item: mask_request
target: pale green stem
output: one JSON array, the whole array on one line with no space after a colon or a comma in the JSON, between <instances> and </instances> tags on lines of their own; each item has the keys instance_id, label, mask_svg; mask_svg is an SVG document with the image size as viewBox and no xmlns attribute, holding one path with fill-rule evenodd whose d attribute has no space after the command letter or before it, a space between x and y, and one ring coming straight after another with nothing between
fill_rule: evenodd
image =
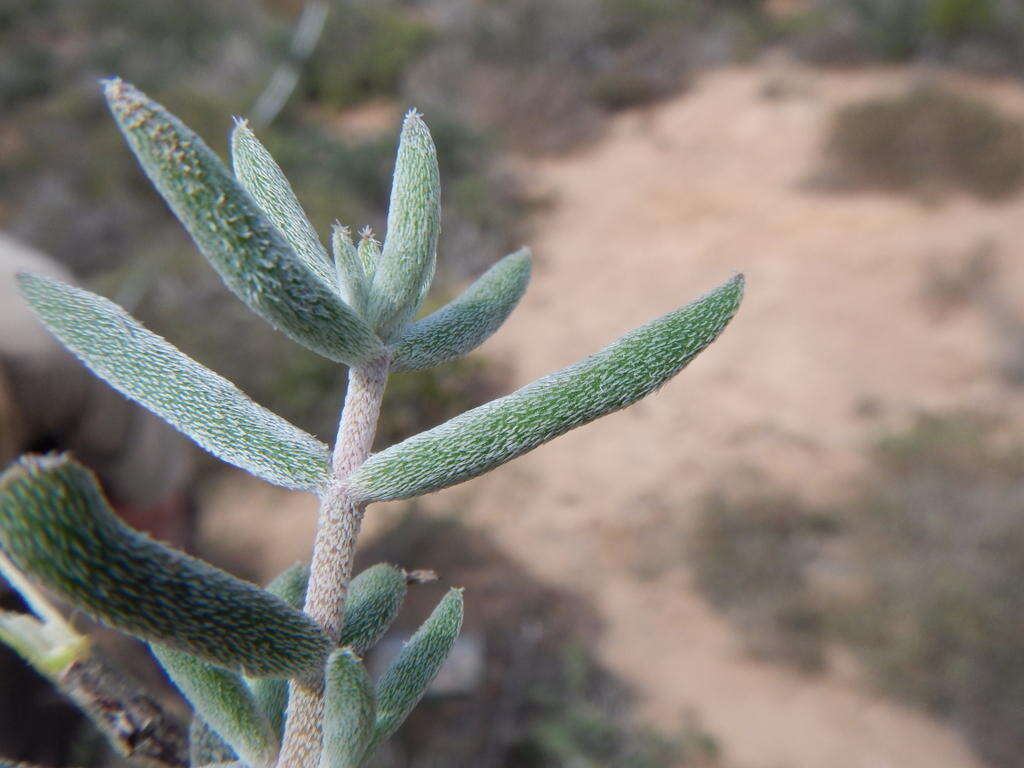
<instances>
[{"instance_id":1,"label":"pale green stem","mask_svg":"<svg viewBox=\"0 0 1024 768\"><path fill-rule=\"evenodd\" d=\"M345 483L348 475L365 461L372 445L390 364L390 355L385 355L372 363L350 370L348 388L332 459L331 478L322 495L308 589L304 611L317 621L335 643L343 625L345 600L352 569L355 546L365 507L351 501ZM319 675L316 679L292 681L285 729L278 768L317 768L320 756L323 703L323 678Z\"/></svg>"},{"instance_id":2,"label":"pale green stem","mask_svg":"<svg viewBox=\"0 0 1024 768\"><path fill-rule=\"evenodd\" d=\"M124 670L111 668L93 652L90 637L77 632L52 603L4 554L0 552L0 572L27 603L34 615L0 612L0 640L10 646L38 671L49 679L85 713L92 719L115 749L127 758L130 764L159 768L186 768L188 748L185 733L176 722L166 715L157 701L149 697Z\"/></svg>"},{"instance_id":3,"label":"pale green stem","mask_svg":"<svg viewBox=\"0 0 1024 768\"><path fill-rule=\"evenodd\" d=\"M90 641L88 637L77 632L52 603L4 554L0 551L0 573L21 596L34 615L21 614L4 611L0 613L0 640L13 648L41 673L56 681L61 673L76 660L87 657L90 652Z\"/></svg>"},{"instance_id":4,"label":"pale green stem","mask_svg":"<svg viewBox=\"0 0 1024 768\"><path fill-rule=\"evenodd\" d=\"M34 614L45 623L65 632L69 637L79 635L70 625L56 607L52 605L42 592L30 582L4 554L0 551L0 572L13 588L20 594Z\"/></svg>"}]
</instances>

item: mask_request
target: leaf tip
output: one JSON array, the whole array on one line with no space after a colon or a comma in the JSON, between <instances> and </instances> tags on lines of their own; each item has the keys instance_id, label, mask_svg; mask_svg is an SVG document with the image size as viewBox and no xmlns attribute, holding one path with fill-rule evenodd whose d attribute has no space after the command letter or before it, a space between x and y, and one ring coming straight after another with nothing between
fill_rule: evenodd
<instances>
[{"instance_id":1,"label":"leaf tip","mask_svg":"<svg viewBox=\"0 0 1024 768\"><path fill-rule=\"evenodd\" d=\"M121 90L126 84L118 75L106 78L100 78L99 83L103 90L106 98L111 99L120 97Z\"/></svg>"},{"instance_id":2,"label":"leaf tip","mask_svg":"<svg viewBox=\"0 0 1024 768\"><path fill-rule=\"evenodd\" d=\"M100 81L103 88L104 95L112 111L119 121L123 122L147 102L146 96L133 85L118 77L112 77Z\"/></svg>"},{"instance_id":3,"label":"leaf tip","mask_svg":"<svg viewBox=\"0 0 1024 768\"><path fill-rule=\"evenodd\" d=\"M533 254L531 249L527 246L523 246L514 252L509 257L511 261L520 262L526 265L532 265L533 259Z\"/></svg>"},{"instance_id":4,"label":"leaf tip","mask_svg":"<svg viewBox=\"0 0 1024 768\"><path fill-rule=\"evenodd\" d=\"M362 658L351 646L347 645L336 648L331 654L327 663L330 668L339 661L343 659L348 662L362 663Z\"/></svg>"},{"instance_id":5,"label":"leaf tip","mask_svg":"<svg viewBox=\"0 0 1024 768\"><path fill-rule=\"evenodd\" d=\"M10 484L24 478L33 479L41 475L60 468L71 460L70 454L65 451L45 454L25 454L17 459L0 473L0 490L7 488Z\"/></svg>"},{"instance_id":6,"label":"leaf tip","mask_svg":"<svg viewBox=\"0 0 1024 768\"><path fill-rule=\"evenodd\" d=\"M457 620L461 623L464 604L464 587L451 587L442 599L438 607L439 609L444 608L454 609Z\"/></svg>"},{"instance_id":7,"label":"leaf tip","mask_svg":"<svg viewBox=\"0 0 1024 768\"><path fill-rule=\"evenodd\" d=\"M745 274L741 272L737 272L723 285L721 290L734 293L736 298L737 305L742 298L745 291L746 281Z\"/></svg>"},{"instance_id":8,"label":"leaf tip","mask_svg":"<svg viewBox=\"0 0 1024 768\"><path fill-rule=\"evenodd\" d=\"M421 152L431 153L436 152L431 134L421 112L415 108L411 108L405 114L401 131L400 144L416 147Z\"/></svg>"},{"instance_id":9,"label":"leaf tip","mask_svg":"<svg viewBox=\"0 0 1024 768\"><path fill-rule=\"evenodd\" d=\"M351 231L349 227L343 224L337 218L332 225L332 234L334 237L341 238L351 243Z\"/></svg>"},{"instance_id":10,"label":"leaf tip","mask_svg":"<svg viewBox=\"0 0 1024 768\"><path fill-rule=\"evenodd\" d=\"M232 117L234 125L231 135L231 140L232 146L237 152L237 147L244 143L252 142L256 139L250 127L248 119L237 116Z\"/></svg>"},{"instance_id":11,"label":"leaf tip","mask_svg":"<svg viewBox=\"0 0 1024 768\"><path fill-rule=\"evenodd\" d=\"M26 290L32 290L30 289L42 279L39 275L28 271L20 270L15 273L14 281L24 297Z\"/></svg>"}]
</instances>

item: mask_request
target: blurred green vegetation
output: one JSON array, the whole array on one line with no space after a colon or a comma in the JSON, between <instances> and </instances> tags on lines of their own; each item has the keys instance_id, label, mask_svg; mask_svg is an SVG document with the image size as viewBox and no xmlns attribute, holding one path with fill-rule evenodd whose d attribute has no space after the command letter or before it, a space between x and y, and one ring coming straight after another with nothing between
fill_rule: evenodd
<instances>
[{"instance_id":1,"label":"blurred green vegetation","mask_svg":"<svg viewBox=\"0 0 1024 768\"><path fill-rule=\"evenodd\" d=\"M428 23L387 3L381 4L336 0L332 5L322 36L323 43L317 49L305 69L301 85L302 93L310 100L341 108L351 106L375 97L397 95L405 71L430 42L434 31Z\"/></svg>"},{"instance_id":2,"label":"blurred green vegetation","mask_svg":"<svg viewBox=\"0 0 1024 768\"><path fill-rule=\"evenodd\" d=\"M1024 576L1024 439L1005 430L1000 419L964 413L920 416L907 430L882 439L874 450L875 474L868 480L861 500L846 513L845 525L851 532L852 555L867 575L866 593L846 610L834 612L838 636L860 650L881 684L896 694L921 703L962 727L982 757L998 768L1017 766L1024 746L1019 714L1024 710L1024 597Z\"/></svg>"},{"instance_id":3,"label":"blurred green vegetation","mask_svg":"<svg viewBox=\"0 0 1024 768\"><path fill-rule=\"evenodd\" d=\"M755 656L787 664L804 671L816 671L825 667L824 643L826 628L819 599L812 587L808 569L819 553L823 539L836 534L836 520L828 512L808 509L791 496L753 496L741 499L729 499L719 495L709 499L695 529L690 550L690 559L698 588L711 603L731 617L741 628L747 650Z\"/></svg>"},{"instance_id":4,"label":"blurred green vegetation","mask_svg":"<svg viewBox=\"0 0 1024 768\"><path fill-rule=\"evenodd\" d=\"M523 736L512 748L511 764L519 768L561 768L566 765L590 768L674 768L678 766L716 766L719 748L715 740L699 729L687 725L671 736L629 724L620 694L610 688L604 673L600 671L586 647L578 643L569 643L562 648L560 665L554 678L537 682L529 696L529 720Z\"/></svg>"},{"instance_id":5,"label":"blurred green vegetation","mask_svg":"<svg viewBox=\"0 0 1024 768\"><path fill-rule=\"evenodd\" d=\"M997 8L995 0L932 0L924 10L926 27L944 39L953 39L988 30L997 20Z\"/></svg>"},{"instance_id":6,"label":"blurred green vegetation","mask_svg":"<svg viewBox=\"0 0 1024 768\"><path fill-rule=\"evenodd\" d=\"M440 108L487 127L509 147L532 153L558 153L599 136L608 116L621 109L662 99L685 88L695 66L733 60L750 49L766 24L760 2L713 2L709 0L512 0L481 2L474 0L419 3L413 18L431 24L429 40L408 65L399 91L428 111Z\"/></svg>"},{"instance_id":7,"label":"blurred green vegetation","mask_svg":"<svg viewBox=\"0 0 1024 768\"><path fill-rule=\"evenodd\" d=\"M876 188L930 195L959 189L988 200L1004 197L1017 192L1024 181L1024 122L1007 116L983 100L937 85L925 84L900 95L875 97L848 105L835 115L826 147L826 156L837 183L843 186Z\"/></svg>"},{"instance_id":8,"label":"blurred green vegetation","mask_svg":"<svg viewBox=\"0 0 1024 768\"><path fill-rule=\"evenodd\" d=\"M1024 69L1024 7L1015 0L818 0L805 11L787 19L780 26L784 39L809 59L820 62L848 63L875 60L894 61L927 60L987 71L1019 75Z\"/></svg>"},{"instance_id":9,"label":"blurred green vegetation","mask_svg":"<svg viewBox=\"0 0 1024 768\"><path fill-rule=\"evenodd\" d=\"M715 499L702 514L691 556L700 589L750 635L774 637L771 657L786 661L825 660L829 642L855 649L880 687L950 720L963 731L982 758L996 768L1017 767L1024 744L1019 718L1024 705L1024 560L1024 438L1005 427L1005 419L955 412L919 415L908 427L882 436L870 450L871 465L849 501L828 512L811 509L795 497L754 495L725 504Z\"/></svg>"}]
</instances>

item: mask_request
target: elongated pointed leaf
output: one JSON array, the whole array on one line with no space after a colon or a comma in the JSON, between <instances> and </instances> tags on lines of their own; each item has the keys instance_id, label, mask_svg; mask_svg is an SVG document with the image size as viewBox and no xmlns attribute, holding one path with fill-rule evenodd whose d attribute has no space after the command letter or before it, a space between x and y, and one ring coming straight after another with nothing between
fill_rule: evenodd
<instances>
[{"instance_id":1,"label":"elongated pointed leaf","mask_svg":"<svg viewBox=\"0 0 1024 768\"><path fill-rule=\"evenodd\" d=\"M209 564L159 544L124 524L110 509L93 474L65 456L23 457L0 476L0 545L16 565L97 620L129 634L187 652L213 664L257 676L296 677L320 669L328 653L328 639L309 617L287 605L280 599Z\"/></svg>"},{"instance_id":2,"label":"elongated pointed leaf","mask_svg":"<svg viewBox=\"0 0 1024 768\"><path fill-rule=\"evenodd\" d=\"M229 288L259 315L302 345L330 359L351 365L368 362L382 355L382 344L370 328L308 267L212 150L177 118L129 84L116 79L105 82L106 96L113 114L145 172Z\"/></svg>"},{"instance_id":3,"label":"elongated pointed leaf","mask_svg":"<svg viewBox=\"0 0 1024 768\"><path fill-rule=\"evenodd\" d=\"M415 371L433 367L461 357L477 347L493 334L507 318L522 297L530 278L532 258L529 250L525 248L507 256L492 267L457 298L440 309L406 328L397 342L392 364L392 372Z\"/></svg>"},{"instance_id":4,"label":"elongated pointed leaf","mask_svg":"<svg viewBox=\"0 0 1024 768\"><path fill-rule=\"evenodd\" d=\"M401 607L406 593L406 578L404 572L393 566L382 563L369 567L356 576L350 583L345 608L344 622L338 645L349 647L360 655L373 646L393 622Z\"/></svg>"},{"instance_id":5,"label":"elongated pointed leaf","mask_svg":"<svg viewBox=\"0 0 1024 768\"><path fill-rule=\"evenodd\" d=\"M329 287L335 285L334 272L326 251L282 170L262 143L257 139L244 120L237 120L231 139L231 151L233 170L240 183L256 202L273 225L277 227L305 265Z\"/></svg>"},{"instance_id":6,"label":"elongated pointed leaf","mask_svg":"<svg viewBox=\"0 0 1024 768\"><path fill-rule=\"evenodd\" d=\"M401 134L392 186L384 245L374 276L371 300L370 316L373 326L383 340L389 341L414 317L428 290L434 274L440 217L439 175L435 148L429 131L417 112L411 111L406 115Z\"/></svg>"},{"instance_id":7,"label":"elongated pointed leaf","mask_svg":"<svg viewBox=\"0 0 1024 768\"><path fill-rule=\"evenodd\" d=\"M323 743L319 768L359 768L364 754L373 734L376 713L373 687L359 658L348 649L340 649L332 654L327 664L322 734Z\"/></svg>"},{"instance_id":8,"label":"elongated pointed leaf","mask_svg":"<svg viewBox=\"0 0 1024 768\"><path fill-rule=\"evenodd\" d=\"M460 631L463 617L462 589L451 589L382 676L376 687L377 715L370 751L395 732L420 700L446 660Z\"/></svg>"},{"instance_id":9,"label":"elongated pointed leaf","mask_svg":"<svg viewBox=\"0 0 1024 768\"><path fill-rule=\"evenodd\" d=\"M192 705L196 713L231 749L237 756L251 768L259 768L272 765L278 753L278 738L270 723L260 710L252 694L240 677L232 672L215 667L187 653L156 643L151 645L151 650L174 684Z\"/></svg>"},{"instance_id":10,"label":"elongated pointed leaf","mask_svg":"<svg viewBox=\"0 0 1024 768\"><path fill-rule=\"evenodd\" d=\"M368 227L364 227L360 232L360 239L357 248L357 252L362 265L364 274L367 280L368 286L372 286L376 271L381 255L381 244L373 235L372 230Z\"/></svg>"},{"instance_id":11,"label":"elongated pointed leaf","mask_svg":"<svg viewBox=\"0 0 1024 768\"><path fill-rule=\"evenodd\" d=\"M737 276L702 298L632 332L580 362L542 378L513 393L469 411L437 427L414 436L371 457L348 477L348 486L360 503L412 497L449 486L486 472L578 426L632 404L666 383L717 337L735 313L743 294L743 276Z\"/></svg>"},{"instance_id":12,"label":"elongated pointed leaf","mask_svg":"<svg viewBox=\"0 0 1024 768\"><path fill-rule=\"evenodd\" d=\"M370 286L368 282L356 247L347 228L336 222L332 231L332 248L337 276L337 282L344 298L354 310L362 316L366 315L369 299Z\"/></svg>"},{"instance_id":13,"label":"elongated pointed leaf","mask_svg":"<svg viewBox=\"0 0 1024 768\"><path fill-rule=\"evenodd\" d=\"M154 412L216 456L259 477L284 487L315 491L327 477L330 454L326 445L254 402L232 384L196 362L162 338L150 332L117 305L101 297L50 278L21 273L17 278L22 293L50 331L93 371L125 395Z\"/></svg>"},{"instance_id":14,"label":"elongated pointed leaf","mask_svg":"<svg viewBox=\"0 0 1024 768\"><path fill-rule=\"evenodd\" d=\"M235 761L237 757L232 749L199 717L195 716L190 723L189 732L189 751L190 765L196 767Z\"/></svg>"}]
</instances>

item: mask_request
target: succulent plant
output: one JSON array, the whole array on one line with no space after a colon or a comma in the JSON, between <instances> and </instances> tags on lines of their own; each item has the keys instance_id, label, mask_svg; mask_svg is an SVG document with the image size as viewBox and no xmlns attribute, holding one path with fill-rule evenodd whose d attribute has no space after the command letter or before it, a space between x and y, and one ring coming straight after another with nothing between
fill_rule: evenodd
<instances>
[{"instance_id":1,"label":"succulent plant","mask_svg":"<svg viewBox=\"0 0 1024 768\"><path fill-rule=\"evenodd\" d=\"M442 365L473 350L497 330L515 307L529 282L532 255L525 248L502 259L448 305L415 321L434 276L440 217L440 175L430 131L417 111L409 111L402 126L383 245L364 229L357 243L342 225L335 225L329 254L278 166L244 121L237 121L232 137L232 171L180 120L132 86L116 79L104 83L110 109L141 166L228 288L267 322L310 350L350 368L348 386L335 444L332 448L249 399L242 391L153 333L107 299L48 277L19 274L20 292L48 329L94 373L221 459L275 485L317 494L321 508L311 564L291 567L263 589L133 531L112 512L94 476L67 455L25 456L0 475L0 569L25 596L35 615L0 613L0 637L91 712L128 757L144 765L240 764L252 768L355 768L365 763L412 711L445 661L461 629L463 592L453 587L376 683L370 679L360 657L385 633L403 604L407 575L395 566L377 564L352 578L352 555L366 504L413 497L477 477L577 426L629 405L666 383L720 334L739 307L744 283L738 275L701 298L622 337L589 357L371 456L370 448L388 375ZM110 724L88 707L91 689L82 683L83 669L117 678L97 660L90 644L50 605L37 583L104 624L149 642L154 655L195 710L187 746L172 733L142 749L137 741L115 738Z\"/></svg>"}]
</instances>

